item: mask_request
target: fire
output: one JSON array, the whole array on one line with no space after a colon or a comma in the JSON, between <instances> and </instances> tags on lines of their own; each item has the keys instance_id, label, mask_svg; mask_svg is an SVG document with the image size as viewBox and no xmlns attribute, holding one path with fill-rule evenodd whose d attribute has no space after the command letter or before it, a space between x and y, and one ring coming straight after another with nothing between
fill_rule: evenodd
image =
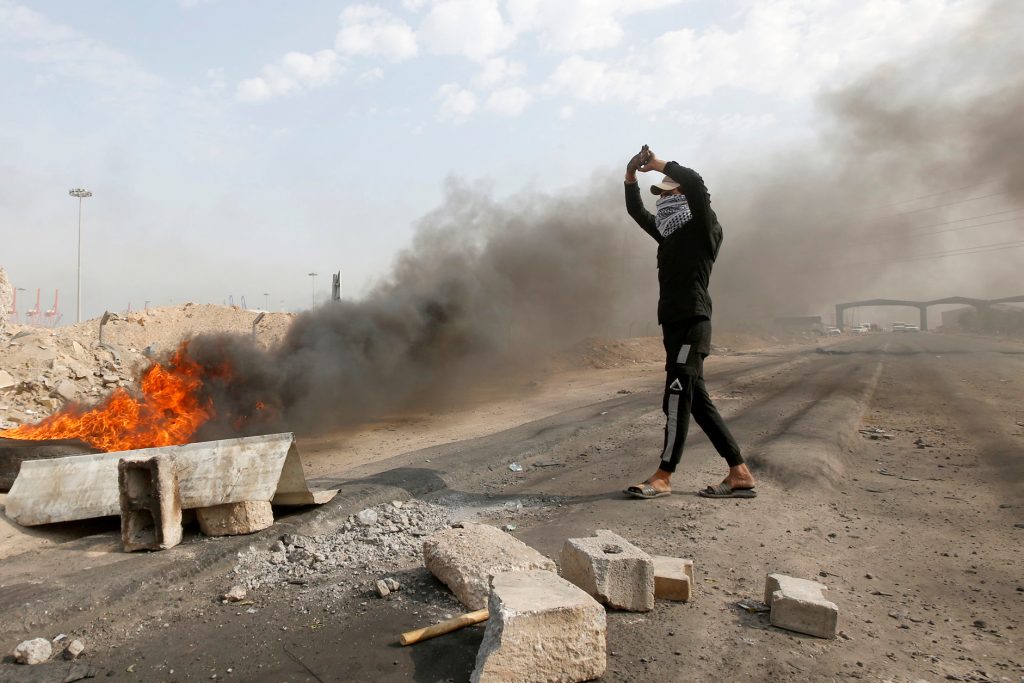
<instances>
[{"instance_id":1,"label":"fire","mask_svg":"<svg viewBox=\"0 0 1024 683\"><path fill-rule=\"evenodd\" d=\"M203 397L204 369L187 354L187 344L183 344L165 364L155 363L144 372L140 384L140 395L136 396L123 388L116 389L102 404L88 410L74 404L35 425L23 425L0 433L0 437L29 440L77 439L103 451L119 451L182 444L186 443L201 426L214 416L212 401Z\"/></svg>"}]
</instances>

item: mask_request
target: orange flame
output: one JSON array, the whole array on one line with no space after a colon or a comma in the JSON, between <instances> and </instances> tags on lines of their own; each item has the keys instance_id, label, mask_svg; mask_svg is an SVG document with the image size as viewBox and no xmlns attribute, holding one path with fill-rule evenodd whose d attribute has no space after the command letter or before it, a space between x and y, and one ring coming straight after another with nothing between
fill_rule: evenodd
<instances>
[{"instance_id":1,"label":"orange flame","mask_svg":"<svg viewBox=\"0 0 1024 683\"><path fill-rule=\"evenodd\" d=\"M214 415L213 402L200 396L203 383L203 368L187 355L187 345L183 344L165 365L156 362L144 372L141 381L141 395L137 397L122 388L118 388L100 405L88 410L74 404L35 425L24 425L0 432L0 437L29 440L78 439L102 451L120 451L187 443L197 430Z\"/></svg>"}]
</instances>

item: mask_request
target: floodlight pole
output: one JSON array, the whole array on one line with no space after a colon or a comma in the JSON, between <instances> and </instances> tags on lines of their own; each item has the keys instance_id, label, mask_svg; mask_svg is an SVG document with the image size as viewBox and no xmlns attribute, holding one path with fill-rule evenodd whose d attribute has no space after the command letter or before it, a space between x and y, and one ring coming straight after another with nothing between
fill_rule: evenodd
<instances>
[{"instance_id":1,"label":"floodlight pole","mask_svg":"<svg viewBox=\"0 0 1024 683\"><path fill-rule=\"evenodd\" d=\"M82 188L74 188L69 191L69 195L79 199L78 225L78 248L77 271L77 318L76 322L80 323L82 319L81 312L81 267L82 245L82 199L92 196L92 192Z\"/></svg>"},{"instance_id":2,"label":"floodlight pole","mask_svg":"<svg viewBox=\"0 0 1024 683\"><path fill-rule=\"evenodd\" d=\"M311 307L315 309L315 280L318 274L314 272L308 273L312 280L312 290L311 303L312 301Z\"/></svg>"}]
</instances>

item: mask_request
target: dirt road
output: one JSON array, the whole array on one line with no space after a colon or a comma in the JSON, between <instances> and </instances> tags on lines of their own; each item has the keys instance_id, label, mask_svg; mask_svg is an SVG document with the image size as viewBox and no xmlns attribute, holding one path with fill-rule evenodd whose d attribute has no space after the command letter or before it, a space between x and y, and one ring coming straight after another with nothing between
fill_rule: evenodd
<instances>
[{"instance_id":1,"label":"dirt road","mask_svg":"<svg viewBox=\"0 0 1024 683\"><path fill-rule=\"evenodd\" d=\"M659 367L588 373L585 389L549 386L509 404L507 425L492 417L493 432L445 431L442 424L418 423L410 452L390 458L351 457L352 437L307 443L311 470L343 488L336 503L287 518L265 533L242 539L192 539L170 552L128 556L116 552L116 536L109 531L5 559L0 584L1 642L8 650L23 637L75 633L91 644L86 662L116 680L393 681L467 681L483 629L477 627L407 649L393 645L398 632L462 610L423 569L399 557L388 571L358 564L305 581L250 592L251 605L220 604L215 597L230 585L237 553L250 545L268 546L284 533L325 534L362 506L411 497L445 506L453 515L514 526L513 534L555 559L564 539L610 528L651 552L694 558L697 572L696 597L688 604L660 602L651 614L609 612L609 681L1021 680L1024 675L1021 617L1024 612L1024 505L1024 345L985 339L922 333L872 335L844 340L818 352L806 349L709 359L709 387L760 478L758 499L739 501L702 500L693 492L722 478L723 464L694 426L672 497L649 501L625 500L619 490L653 470L661 438ZM734 605L744 597L761 598L764 575L772 570L820 580L840 608L841 638L827 642L778 630ZM404 590L384 600L369 589L382 574L400 578ZM382 428L401 446L403 428L398 422Z\"/></svg>"}]
</instances>

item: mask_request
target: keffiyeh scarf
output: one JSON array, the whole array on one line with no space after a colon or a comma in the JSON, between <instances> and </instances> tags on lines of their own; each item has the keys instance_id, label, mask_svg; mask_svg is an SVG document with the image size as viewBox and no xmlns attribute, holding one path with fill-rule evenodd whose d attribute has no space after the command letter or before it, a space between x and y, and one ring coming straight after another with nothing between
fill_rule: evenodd
<instances>
[{"instance_id":1,"label":"keffiyeh scarf","mask_svg":"<svg viewBox=\"0 0 1024 683\"><path fill-rule=\"evenodd\" d=\"M692 214L685 195L678 194L662 196L657 201L656 228L664 239L691 220Z\"/></svg>"}]
</instances>

